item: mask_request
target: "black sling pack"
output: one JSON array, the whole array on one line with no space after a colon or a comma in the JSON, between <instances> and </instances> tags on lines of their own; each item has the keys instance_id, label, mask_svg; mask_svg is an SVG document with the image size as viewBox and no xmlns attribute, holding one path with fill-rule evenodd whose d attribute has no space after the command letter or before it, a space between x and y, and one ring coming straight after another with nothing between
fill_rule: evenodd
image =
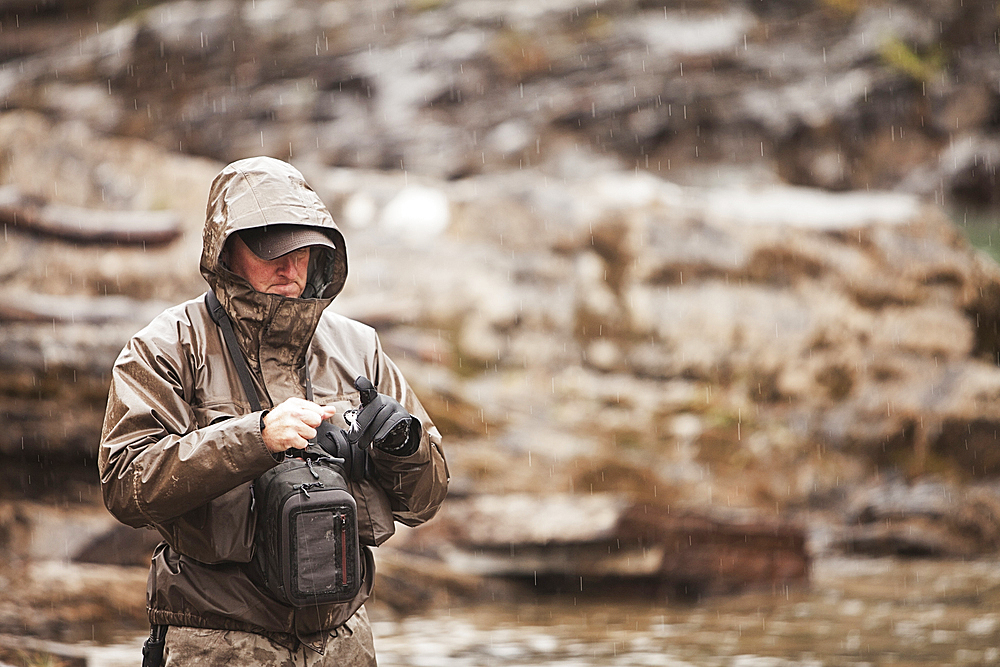
<instances>
[{"instance_id":1,"label":"black sling pack","mask_svg":"<svg viewBox=\"0 0 1000 667\"><path fill-rule=\"evenodd\" d=\"M298 607L350 601L357 595L363 583L363 574L358 536L356 501L348 490L343 459L333 457L312 441L306 449L286 453L286 459L253 482L252 491L257 513L253 555L250 564L252 577L278 600L289 605ZM220 328L253 411L260 411L261 406L248 369L235 337L231 322L213 292L207 291L206 301L211 317ZM311 383L307 381L307 398L312 400Z\"/></svg>"}]
</instances>

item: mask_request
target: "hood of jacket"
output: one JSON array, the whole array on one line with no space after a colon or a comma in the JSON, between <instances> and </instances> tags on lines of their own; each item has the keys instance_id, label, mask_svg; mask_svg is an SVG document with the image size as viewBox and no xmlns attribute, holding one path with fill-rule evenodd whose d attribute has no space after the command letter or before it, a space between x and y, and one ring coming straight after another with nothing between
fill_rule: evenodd
<instances>
[{"instance_id":1,"label":"hood of jacket","mask_svg":"<svg viewBox=\"0 0 1000 667\"><path fill-rule=\"evenodd\" d=\"M200 271L232 320L240 346L250 365L257 371L273 404L292 396L301 395L301 383L294 381L304 364L306 351L323 311L343 288L347 275L347 255L344 239L327 208L299 171L286 162L268 157L255 157L234 162L225 167L213 181L208 198ZM247 280L230 271L226 264L223 251L231 234L243 230L289 224L314 228L330 238L336 249L314 248L310 262L306 286L301 298L292 298L255 291Z\"/></svg>"}]
</instances>

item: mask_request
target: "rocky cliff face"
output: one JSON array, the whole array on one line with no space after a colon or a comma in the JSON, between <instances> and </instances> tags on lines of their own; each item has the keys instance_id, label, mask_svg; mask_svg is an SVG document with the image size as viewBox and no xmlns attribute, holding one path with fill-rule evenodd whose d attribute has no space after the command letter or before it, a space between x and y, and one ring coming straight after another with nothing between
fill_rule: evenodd
<instances>
[{"instance_id":1,"label":"rocky cliff face","mask_svg":"<svg viewBox=\"0 0 1000 667\"><path fill-rule=\"evenodd\" d=\"M897 189L934 198L939 203L996 203L998 103L993 75L1000 66L995 40L1000 18L990 2L855 2L841 1L702 3L601 0L588 4L564 0L323 2L316 0L73 3L8 1L1 7L5 41L0 89L5 108L35 109L56 117L81 119L100 132L150 139L168 149L227 161L257 152L338 167L410 171L445 179L566 161L588 165L599 156L620 168L647 170L671 180L688 181L722 167L759 170L791 183L833 189Z\"/></svg>"},{"instance_id":2,"label":"rocky cliff face","mask_svg":"<svg viewBox=\"0 0 1000 667\"><path fill-rule=\"evenodd\" d=\"M332 308L375 326L446 437L454 493L602 493L663 509L750 510L808 521L812 548L973 555L997 547L1000 270L949 221L941 204L993 202L997 99L984 72L996 71L996 12L974 3L789 3L715 4L476 2L173 2L122 11L119 5L26 4L2 3L5 42L0 80L0 180L15 202L122 211L171 211L178 221L174 240L91 242L28 224L7 207L0 257L0 447L13 496L53 491L94 500L93 465L110 366L126 338L163 307L205 290L197 269L207 185L225 160L257 153L292 159L346 230L351 266L349 284Z\"/></svg>"},{"instance_id":3,"label":"rocky cliff face","mask_svg":"<svg viewBox=\"0 0 1000 667\"><path fill-rule=\"evenodd\" d=\"M938 209L909 194L833 193L775 185L753 189L682 187L645 173L611 171L584 177L526 171L449 181L303 164L309 179L344 226L351 252L351 279L333 308L376 326L450 440L456 491L592 490L625 492L666 502L799 505L832 494L880 469L992 479L998 470L993 445L1000 373L996 366L998 268L971 247ZM83 173L105 173L107 187L121 191L134 182L136 208L150 196L182 214L184 232L175 242L154 247L69 243L10 226L5 247L5 393L12 426L2 435L3 450L93 454L108 369L125 338L164 305L202 291L197 265L202 197L217 166L132 143L121 159L141 154L127 170L108 157L89 158ZM35 173L58 174L75 142L83 141L85 156L108 156L121 145L62 131L35 116L9 113L2 119L9 133L55 157L45 163L8 141L9 181L38 182ZM72 420L51 417L66 400L78 404ZM67 316L58 306L82 301L89 316Z\"/></svg>"}]
</instances>

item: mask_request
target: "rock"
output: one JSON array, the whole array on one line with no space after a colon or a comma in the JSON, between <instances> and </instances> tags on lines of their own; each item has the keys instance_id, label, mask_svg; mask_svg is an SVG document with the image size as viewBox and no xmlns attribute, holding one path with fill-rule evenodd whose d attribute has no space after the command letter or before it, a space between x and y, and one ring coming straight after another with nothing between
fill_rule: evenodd
<instances>
[{"instance_id":1,"label":"rock","mask_svg":"<svg viewBox=\"0 0 1000 667\"><path fill-rule=\"evenodd\" d=\"M961 199L977 203L978 206L993 206L997 201L998 195L991 165L1000 157L1000 143L995 137L978 133L967 132L958 134L936 164L927 164L913 170L900 184L901 189L916 192L925 192L933 188L934 183L949 182L953 190Z\"/></svg>"},{"instance_id":2,"label":"rock","mask_svg":"<svg viewBox=\"0 0 1000 667\"><path fill-rule=\"evenodd\" d=\"M41 501L23 501L17 502L6 500L0 504L0 532L4 551L10 562L37 562L50 560L60 562L99 562L122 565L135 563L110 561L80 561L80 555L90 550L92 544L102 541L122 528L101 506L79 503L69 508L59 508ZM142 564L148 564L151 547ZM129 533L136 534L134 529L128 528Z\"/></svg>"},{"instance_id":3,"label":"rock","mask_svg":"<svg viewBox=\"0 0 1000 667\"><path fill-rule=\"evenodd\" d=\"M845 519L845 528L835 546L850 553L883 556L970 558L995 552L1000 541L1000 491L994 486L978 486L963 488L931 478L910 483L896 479L855 493L848 507L850 513Z\"/></svg>"},{"instance_id":4,"label":"rock","mask_svg":"<svg viewBox=\"0 0 1000 667\"><path fill-rule=\"evenodd\" d=\"M129 630L138 634L148 627L144 596L148 567L124 567L61 563L50 561L41 561L24 567L4 568L3 575L9 585L0 602L0 633L39 637L76 642L92 640L91 627L103 635L110 630L116 631Z\"/></svg>"},{"instance_id":5,"label":"rock","mask_svg":"<svg viewBox=\"0 0 1000 667\"><path fill-rule=\"evenodd\" d=\"M637 581L669 599L691 599L706 595L806 583L810 564L803 533L795 526L759 516L721 519L659 505L635 504L617 496L597 495L479 496L451 501L438 520L421 535L421 546L435 548L448 565L458 572L533 582L544 587L560 580L580 585L573 591L586 591L588 581L606 591L633 587Z\"/></svg>"},{"instance_id":6,"label":"rock","mask_svg":"<svg viewBox=\"0 0 1000 667\"><path fill-rule=\"evenodd\" d=\"M21 12L9 48L1 50L0 94L7 108L34 109L55 117L80 118L99 131L154 140L164 146L226 161L260 152L333 166L380 170L393 169L442 179L544 166L552 173L582 172L601 162L689 180L732 163L765 169L797 184L843 189L916 187L921 194L975 201L983 193L970 191L959 181L913 177L936 168L953 142L941 140L948 133L988 134L996 105L986 85L1000 58L989 44L999 19L985 8L954 11L934 2L817 9L807 3L775 12L763 5L735 8L713 4L693 11L623 3L599 3L585 9L550 0L527 12L487 1L468 8L448 3L408 7L300 0L263 2L175 0L135 12L113 0L96 10L69 2L58 12Z\"/></svg>"},{"instance_id":7,"label":"rock","mask_svg":"<svg viewBox=\"0 0 1000 667\"><path fill-rule=\"evenodd\" d=\"M16 652L23 660L30 656L32 660L58 661L59 664L69 667L88 667L86 654L77 647L45 640L8 635L0 636L0 649L3 653ZM0 667L14 667L11 663L0 661Z\"/></svg>"},{"instance_id":8,"label":"rock","mask_svg":"<svg viewBox=\"0 0 1000 667\"><path fill-rule=\"evenodd\" d=\"M163 540L159 533L152 529L137 529L117 524L108 530L92 539L76 551L73 562L103 565L132 566L145 567L149 565L154 550Z\"/></svg>"},{"instance_id":9,"label":"rock","mask_svg":"<svg viewBox=\"0 0 1000 667\"><path fill-rule=\"evenodd\" d=\"M100 139L78 124L57 124L30 114L11 112L0 117L0 151L4 156L5 192L14 196L6 204L45 202L34 211L50 232L42 236L24 225L26 209L9 208L0 251L0 279L5 287L0 302L0 328L6 344L0 352L0 409L7 427L0 436L0 453L23 458L26 451L47 455L94 458L103 416L111 367L127 340L166 306L197 295L207 288L197 270L207 189L218 167L206 161L166 154L142 142ZM18 215L17 226L8 217Z\"/></svg>"},{"instance_id":10,"label":"rock","mask_svg":"<svg viewBox=\"0 0 1000 667\"><path fill-rule=\"evenodd\" d=\"M92 640L94 635L109 630L120 631L127 627L138 633L147 624L144 593L151 547L141 564L119 560L116 564L95 564L78 562L77 558L95 540L117 530L116 523L99 502L82 502L60 507L48 502L0 500L0 550L3 554L0 575L0 647L11 647L9 634L21 637L43 637L60 641ZM135 553L138 540L127 546Z\"/></svg>"},{"instance_id":11,"label":"rock","mask_svg":"<svg viewBox=\"0 0 1000 667\"><path fill-rule=\"evenodd\" d=\"M70 297L44 294L16 293L0 296L0 322L19 322L78 323L89 325L96 325L140 321L149 321L172 303L153 301L139 301L121 296L89 297L76 296ZM21 356L18 361L27 365L36 365Z\"/></svg>"},{"instance_id":12,"label":"rock","mask_svg":"<svg viewBox=\"0 0 1000 667\"><path fill-rule=\"evenodd\" d=\"M388 606L395 614L406 615L473 602L514 599L516 595L510 586L498 581L455 571L439 560L391 547L381 547L375 551L376 567L378 571L378 583L367 606Z\"/></svg>"},{"instance_id":13,"label":"rock","mask_svg":"<svg viewBox=\"0 0 1000 667\"><path fill-rule=\"evenodd\" d=\"M618 172L572 179L537 178L528 173L476 177L457 182L339 169L306 162L303 167L345 227L351 256L351 279L333 309L378 326L409 377L446 390L431 413L457 435L503 442L505 455L545 462L516 478L531 488L530 475L567 462L554 452L631 457L639 469L651 458L663 462L654 468L698 498L710 497L715 484L742 486L726 472L739 469L741 439L768 440L780 431L884 463L883 444L919 469L953 442L958 425L988 416L997 375L988 361L998 344L991 324L1000 316L989 296L1000 282L996 268L978 259L941 214L909 195L886 193L830 193L772 186L760 191L682 187L645 174ZM41 324L9 323L8 338L22 351L11 357L9 415L19 415L3 451L19 451L22 436L31 447L93 447L99 422L105 370L128 335L150 316L131 304L135 322L66 323L54 337ZM96 287L116 284L151 307L198 294L196 217L193 212L184 216L185 235L161 250L118 248L111 252L16 236L3 255L11 294L58 290L92 299ZM386 238L386 213L409 191L436 202L421 235L435 241L419 248ZM74 201L93 201L93 188L114 193L119 203L148 201L149 193L101 158L92 184L69 180ZM669 426L678 411L696 414L709 410L733 425L682 443ZM71 429L44 417L57 401L74 401L61 379L74 374L84 402ZM31 395L33 379L13 372L18 356L51 374L55 391ZM12 154L25 169L57 174L62 170L33 157L9 131ZM947 425L922 446L912 426L922 419ZM768 474L762 474L764 496L785 497L791 487ZM689 387L685 400L650 400L673 383ZM984 474L984 460L949 456L950 464ZM800 465L787 453L781 460L754 461L768 471ZM70 139L53 132L52 145L83 161ZM27 260L34 247L45 247L52 260L43 269ZM37 140L42 134L40 121L21 115L19 123ZM184 197L180 210L194 211L193 197ZM753 492L740 490L741 503L753 504ZM790 449L763 447L769 457ZM94 140L95 156L109 149ZM81 300L97 307L113 302Z\"/></svg>"},{"instance_id":14,"label":"rock","mask_svg":"<svg viewBox=\"0 0 1000 667\"><path fill-rule=\"evenodd\" d=\"M151 246L168 243L176 239L182 231L180 221L175 213L167 211L112 211L91 209L48 203L25 197L12 186L0 188L0 223L7 228L56 237L82 243L134 244Z\"/></svg>"},{"instance_id":15,"label":"rock","mask_svg":"<svg viewBox=\"0 0 1000 667\"><path fill-rule=\"evenodd\" d=\"M751 191L737 188L707 192L704 214L708 220L754 226L808 228L830 232L856 229L874 224L895 225L909 223L919 215L921 204L918 198L904 194L855 192L849 193L830 193L810 189L782 187Z\"/></svg>"}]
</instances>

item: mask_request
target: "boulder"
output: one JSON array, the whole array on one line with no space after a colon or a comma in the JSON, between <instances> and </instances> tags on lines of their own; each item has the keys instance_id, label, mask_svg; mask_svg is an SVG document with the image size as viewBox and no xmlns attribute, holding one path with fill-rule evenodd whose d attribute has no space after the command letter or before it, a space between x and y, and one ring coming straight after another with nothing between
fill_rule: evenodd
<instances>
[{"instance_id":1,"label":"boulder","mask_svg":"<svg viewBox=\"0 0 1000 667\"><path fill-rule=\"evenodd\" d=\"M849 502L843 530L837 538L834 547L850 553L877 556L935 557L942 558L975 558L995 553L1000 543L1000 490L994 484L963 487L943 480L931 477L911 482L899 478L853 492Z\"/></svg>"},{"instance_id":2,"label":"boulder","mask_svg":"<svg viewBox=\"0 0 1000 667\"><path fill-rule=\"evenodd\" d=\"M525 582L541 590L557 589L579 595L613 595L624 590L634 593L644 588L651 596L673 600L693 599L706 595L801 585L807 583L810 561L802 527L762 514L742 514L724 518L658 504L639 504L620 496L599 493L588 495L479 495L450 501L437 520L420 533L419 548L436 552L452 570L469 574Z\"/></svg>"}]
</instances>

